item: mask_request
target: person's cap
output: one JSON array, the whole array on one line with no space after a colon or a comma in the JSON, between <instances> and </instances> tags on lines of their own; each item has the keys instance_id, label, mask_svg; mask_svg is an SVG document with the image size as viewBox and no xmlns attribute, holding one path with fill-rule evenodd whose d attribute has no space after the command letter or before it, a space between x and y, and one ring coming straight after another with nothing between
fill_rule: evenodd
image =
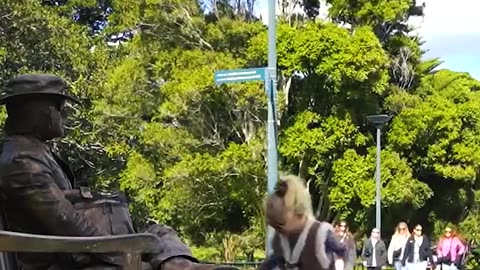
<instances>
[{"instance_id":1,"label":"person's cap","mask_svg":"<svg viewBox=\"0 0 480 270\"><path fill-rule=\"evenodd\" d=\"M62 97L79 105L79 100L68 94L67 90L68 86L65 80L58 76L47 74L24 74L9 80L6 84L4 92L0 96L0 105L6 104L7 100L13 97L32 95L49 95Z\"/></svg>"}]
</instances>

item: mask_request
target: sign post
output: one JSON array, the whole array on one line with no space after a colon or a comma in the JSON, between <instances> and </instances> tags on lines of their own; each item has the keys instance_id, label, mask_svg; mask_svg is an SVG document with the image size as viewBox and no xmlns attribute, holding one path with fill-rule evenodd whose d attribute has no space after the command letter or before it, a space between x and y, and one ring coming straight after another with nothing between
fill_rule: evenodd
<instances>
[{"instance_id":1,"label":"sign post","mask_svg":"<svg viewBox=\"0 0 480 270\"><path fill-rule=\"evenodd\" d=\"M253 81L263 81L268 100L267 105L268 105L267 128L267 176L268 180L267 189L270 194L273 190L278 178L278 165L277 142L277 121L276 114L277 116L276 107L276 80L272 78L272 68L252 68L250 69L224 70L216 71L214 76L216 84L235 83ZM272 236L272 230L269 226L267 229L267 237L266 241L267 257L271 250L269 238Z\"/></svg>"},{"instance_id":2,"label":"sign post","mask_svg":"<svg viewBox=\"0 0 480 270\"><path fill-rule=\"evenodd\" d=\"M267 173L268 179L267 190L270 195L273 191L278 179L278 164L277 141L277 123L276 100L277 76L276 36L276 0L268 0L269 19L268 22L268 68L259 68L232 70L223 70L215 72L215 84L254 81L263 80L266 94L268 98L267 143ZM272 252L272 248L269 240L273 237L273 229L267 225L266 244L266 256L268 257Z\"/></svg>"}]
</instances>

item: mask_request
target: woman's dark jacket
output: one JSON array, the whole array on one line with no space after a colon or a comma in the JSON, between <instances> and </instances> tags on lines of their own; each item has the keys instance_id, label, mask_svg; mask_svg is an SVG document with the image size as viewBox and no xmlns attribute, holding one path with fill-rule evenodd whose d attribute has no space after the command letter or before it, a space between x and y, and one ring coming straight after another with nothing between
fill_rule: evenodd
<instances>
[{"instance_id":1,"label":"woman's dark jacket","mask_svg":"<svg viewBox=\"0 0 480 270\"><path fill-rule=\"evenodd\" d=\"M419 261L425 261L430 260L428 261L433 262L432 254L431 245L430 241L427 236L423 235L423 240L419 248ZM410 263L414 263L414 251L416 243L415 244L414 236L411 236L407 241L405 248L404 255L402 259L402 264L405 265L407 261L408 262Z\"/></svg>"}]
</instances>

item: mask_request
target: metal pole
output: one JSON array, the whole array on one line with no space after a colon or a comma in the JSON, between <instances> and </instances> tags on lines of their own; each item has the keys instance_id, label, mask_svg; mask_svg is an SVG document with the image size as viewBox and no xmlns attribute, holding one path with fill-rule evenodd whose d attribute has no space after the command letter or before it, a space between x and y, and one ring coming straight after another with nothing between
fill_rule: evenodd
<instances>
[{"instance_id":1,"label":"metal pole","mask_svg":"<svg viewBox=\"0 0 480 270\"><path fill-rule=\"evenodd\" d=\"M276 99L277 78L276 69L277 62L276 55L276 31L275 0L269 0L269 15L268 38L268 64L269 82L266 86L266 91L268 94L268 193L272 192L277 180L277 148L276 141L277 143L276 132L276 109L275 111Z\"/></svg>"},{"instance_id":2,"label":"metal pole","mask_svg":"<svg viewBox=\"0 0 480 270\"><path fill-rule=\"evenodd\" d=\"M377 127L377 140L376 167L376 228L381 231L381 178L380 174L381 154L381 144L380 140L381 136L381 132L380 127Z\"/></svg>"},{"instance_id":3,"label":"metal pole","mask_svg":"<svg viewBox=\"0 0 480 270\"><path fill-rule=\"evenodd\" d=\"M268 98L268 110L267 133L267 157L268 155L267 168L268 180L267 189L269 194L272 192L278 179L278 163L277 150L276 121L276 97L277 79L276 68L277 64L276 51L276 13L275 0L269 0L268 5L269 14L268 25L268 79L266 77L265 88ZM273 234L273 229L269 226L267 226L267 231L266 248L267 256L272 252L270 241Z\"/></svg>"}]
</instances>

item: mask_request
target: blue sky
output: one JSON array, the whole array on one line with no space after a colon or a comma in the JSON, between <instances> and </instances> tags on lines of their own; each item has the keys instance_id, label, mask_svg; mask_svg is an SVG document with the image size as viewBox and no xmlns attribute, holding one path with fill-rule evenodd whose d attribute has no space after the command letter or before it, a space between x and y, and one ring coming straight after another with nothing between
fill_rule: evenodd
<instances>
[{"instance_id":1,"label":"blue sky","mask_svg":"<svg viewBox=\"0 0 480 270\"><path fill-rule=\"evenodd\" d=\"M417 5L426 2L425 17L412 19L411 23L416 26L419 33L426 42L422 47L429 51L423 56L427 58L439 57L444 63L438 68L445 68L457 71L468 72L475 78L480 80L480 17L478 13L480 9L480 0L457 0L455 4L450 0L417 0ZM267 0L259 0L258 9L265 23L268 19L267 4ZM322 15L327 12L327 7L323 5L321 11Z\"/></svg>"}]
</instances>

